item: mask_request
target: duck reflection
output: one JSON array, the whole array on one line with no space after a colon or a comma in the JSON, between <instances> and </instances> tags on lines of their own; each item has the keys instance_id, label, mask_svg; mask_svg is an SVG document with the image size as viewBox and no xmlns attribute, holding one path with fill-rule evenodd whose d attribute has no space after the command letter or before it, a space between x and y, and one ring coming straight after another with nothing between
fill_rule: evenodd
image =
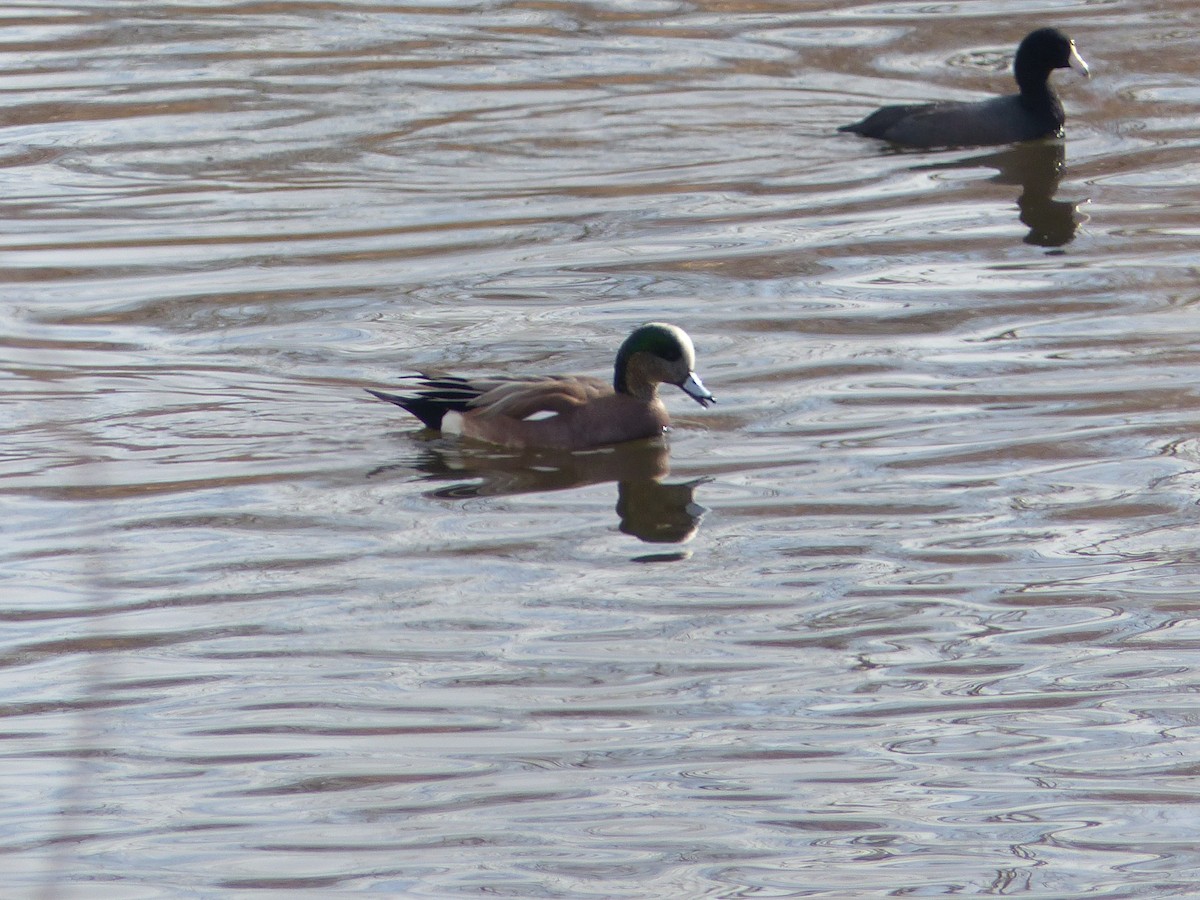
<instances>
[{"instance_id":1,"label":"duck reflection","mask_svg":"<svg viewBox=\"0 0 1200 900\"><path fill-rule=\"evenodd\" d=\"M1065 161L1065 147L1061 141L1047 140L1019 143L998 151L931 166L938 169L990 167L998 170L998 174L990 179L993 183L1020 186L1021 193L1017 200L1020 221L1029 228L1024 243L1046 247L1062 247L1074 239L1078 226L1077 203L1055 199L1064 171Z\"/></svg>"},{"instance_id":2,"label":"duck reflection","mask_svg":"<svg viewBox=\"0 0 1200 900\"><path fill-rule=\"evenodd\" d=\"M621 531L648 543L683 543L695 536L706 509L694 501L695 488L709 479L703 478L669 484L663 482L669 474L669 449L662 441L635 441L582 452L542 449L516 449L435 439L421 447L416 459L374 469L368 478L390 471L420 471L431 482L453 482L430 490L428 496L444 499L464 499L557 491L614 481L618 484L617 514Z\"/></svg>"}]
</instances>

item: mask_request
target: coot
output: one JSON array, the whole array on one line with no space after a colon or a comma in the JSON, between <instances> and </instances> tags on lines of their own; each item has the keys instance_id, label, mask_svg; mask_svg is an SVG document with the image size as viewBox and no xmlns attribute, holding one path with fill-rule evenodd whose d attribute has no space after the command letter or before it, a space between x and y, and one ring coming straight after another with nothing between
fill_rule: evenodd
<instances>
[{"instance_id":1,"label":"coot","mask_svg":"<svg viewBox=\"0 0 1200 900\"><path fill-rule=\"evenodd\" d=\"M1048 82L1050 74L1056 68L1073 68L1087 78L1088 67L1077 51L1074 42L1055 28L1042 28L1029 33L1018 46L1014 62L1014 72L1020 93L976 102L942 102L888 106L879 109L861 121L838 129L906 146L918 148L995 145L1060 135L1065 119L1061 103Z\"/></svg>"}]
</instances>

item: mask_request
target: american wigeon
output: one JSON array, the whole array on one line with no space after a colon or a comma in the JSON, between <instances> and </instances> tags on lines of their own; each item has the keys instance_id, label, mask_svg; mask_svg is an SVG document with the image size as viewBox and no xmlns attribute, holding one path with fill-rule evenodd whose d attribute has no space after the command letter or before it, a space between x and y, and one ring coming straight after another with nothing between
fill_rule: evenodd
<instances>
[{"instance_id":1,"label":"american wigeon","mask_svg":"<svg viewBox=\"0 0 1200 900\"><path fill-rule=\"evenodd\" d=\"M837 129L912 147L924 148L1007 144L1061 134L1065 118L1062 104L1047 80L1056 68L1072 68L1087 77L1089 72L1073 41L1056 29L1043 27L1028 34L1017 48L1013 69L1020 93L974 102L941 102L881 107L862 121Z\"/></svg>"},{"instance_id":2,"label":"american wigeon","mask_svg":"<svg viewBox=\"0 0 1200 900\"><path fill-rule=\"evenodd\" d=\"M514 447L540 447L578 450L661 435L669 423L669 415L656 390L659 383L675 384L704 407L716 401L695 373L695 351L691 339L680 327L664 323L649 323L634 330L617 351L613 382L590 376L544 376L477 378L450 376L423 376L412 379L415 391L402 395L368 389L368 393L404 408L430 429L461 433L466 437Z\"/></svg>"}]
</instances>

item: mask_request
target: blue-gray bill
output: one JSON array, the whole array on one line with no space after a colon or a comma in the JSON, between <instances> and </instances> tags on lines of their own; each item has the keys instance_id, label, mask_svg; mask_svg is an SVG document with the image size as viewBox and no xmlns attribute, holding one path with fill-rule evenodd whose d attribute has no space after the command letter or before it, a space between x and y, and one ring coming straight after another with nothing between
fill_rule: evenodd
<instances>
[{"instance_id":1,"label":"blue-gray bill","mask_svg":"<svg viewBox=\"0 0 1200 900\"><path fill-rule=\"evenodd\" d=\"M698 402L701 406L708 407L716 402L715 398L711 393L703 384L700 378L694 372L690 372L686 380L680 386L683 391Z\"/></svg>"}]
</instances>

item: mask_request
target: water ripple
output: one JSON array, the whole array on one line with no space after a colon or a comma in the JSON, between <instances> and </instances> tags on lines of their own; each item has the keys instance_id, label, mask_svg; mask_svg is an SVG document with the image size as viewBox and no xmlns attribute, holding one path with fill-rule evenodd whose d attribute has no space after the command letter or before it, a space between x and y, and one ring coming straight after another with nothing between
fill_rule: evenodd
<instances>
[{"instance_id":1,"label":"water ripple","mask_svg":"<svg viewBox=\"0 0 1200 900\"><path fill-rule=\"evenodd\" d=\"M1153 14L1085 3L724 6L638 0L613 6L433 4L28 4L2 12L6 145L0 156L0 376L7 386L0 469L5 690L0 706L9 890L34 896L167 897L190 891L626 897L979 893L1155 897L1195 895L1198 862L1185 809L1195 801L1195 501L1200 460L1195 428L1194 10L1175 0ZM520 454L432 435L360 391L414 371L610 373L616 346L633 324L659 318L686 326L720 405L706 411L667 391L676 426L665 442L584 455ZM1064 139L990 151L894 152L833 130L880 103L1007 90L1009 55L1027 20L1049 18L1075 36L1097 76L1087 83L1054 76L1069 113Z\"/></svg>"}]
</instances>

